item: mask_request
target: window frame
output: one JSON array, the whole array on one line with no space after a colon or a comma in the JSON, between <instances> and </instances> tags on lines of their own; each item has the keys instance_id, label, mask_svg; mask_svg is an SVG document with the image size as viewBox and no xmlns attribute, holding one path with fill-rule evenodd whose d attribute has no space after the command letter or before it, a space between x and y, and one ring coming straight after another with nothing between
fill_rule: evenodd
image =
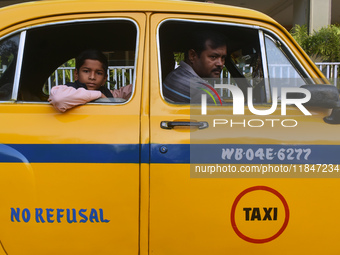
<instances>
[{"instance_id":1,"label":"window frame","mask_svg":"<svg viewBox=\"0 0 340 255\"><path fill-rule=\"evenodd\" d=\"M267 103L271 103L271 91L272 90L271 81L272 78L270 77L269 72L268 57L266 49L267 48L266 43L266 39L272 41L275 45L279 44L278 50L282 53L287 60L294 69L299 76L300 79L304 81L305 84L315 84L314 80L311 77L304 67L301 64L291 50L283 40L282 40L275 34L270 31L270 33L263 32L263 45L264 51L266 55L264 59L266 61L266 65L264 67L267 73L267 77L265 80L266 84L268 84L268 90L265 90L269 93L266 98L270 99L270 101Z\"/></svg>"},{"instance_id":2,"label":"window frame","mask_svg":"<svg viewBox=\"0 0 340 255\"><path fill-rule=\"evenodd\" d=\"M22 67L23 59L26 47L26 37L27 31L38 28L50 26L55 26L67 24L81 23L90 22L121 21L129 21L135 26L136 30L135 55L134 60L134 65L133 78L132 85L133 83L132 92L130 98L124 102L93 102L88 104L113 105L121 105L126 104L131 101L135 92L136 81L137 67L137 62L139 54L140 34L140 28L136 20L132 18L122 17L114 17L110 18L81 18L74 20L69 20L50 22L43 24L36 25L24 27L10 33L0 38L0 42L4 40L8 37L18 34L20 34L18 49L18 56L16 62L16 66L13 85L12 95L10 101L0 101L0 103L15 103L19 101L17 99L18 97L20 81L22 73ZM20 101L20 103L29 104L49 104L49 102L41 101Z\"/></svg>"},{"instance_id":3,"label":"window frame","mask_svg":"<svg viewBox=\"0 0 340 255\"><path fill-rule=\"evenodd\" d=\"M10 37L18 35L19 37L19 41L17 54L17 58L15 63L15 71L14 75L13 80L12 94L9 100L0 100L0 103L15 103L16 99L12 99L15 97L16 98L18 93L18 89L20 80L21 66L23 57L24 45L26 37L26 29L20 29L18 30L10 33L0 38L0 42L4 41L5 40Z\"/></svg>"},{"instance_id":4,"label":"window frame","mask_svg":"<svg viewBox=\"0 0 340 255\"><path fill-rule=\"evenodd\" d=\"M261 53L264 83L265 85L266 102L271 104L271 88L269 80L269 73L267 61L267 55L265 41L265 36L269 36L280 43L285 50L282 50L285 55L289 60L302 78L310 83L315 84L315 83L306 69L300 62L282 38L276 33L268 29L258 25L251 25L238 23L218 21L200 20L189 19L179 18L169 18L161 21L157 26L156 38L157 46L158 73L161 98L166 102L169 103L164 97L163 92L163 86L161 54L160 30L161 26L166 22L180 22L209 24L214 25L225 26L229 26L252 29L257 30L257 34L258 34ZM187 103L182 105L188 105Z\"/></svg>"}]
</instances>

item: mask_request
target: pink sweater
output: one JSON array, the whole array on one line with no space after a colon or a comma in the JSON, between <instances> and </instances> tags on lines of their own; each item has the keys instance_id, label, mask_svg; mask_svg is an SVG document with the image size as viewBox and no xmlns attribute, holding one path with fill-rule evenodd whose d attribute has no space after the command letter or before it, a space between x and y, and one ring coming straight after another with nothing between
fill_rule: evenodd
<instances>
[{"instance_id":1,"label":"pink sweater","mask_svg":"<svg viewBox=\"0 0 340 255\"><path fill-rule=\"evenodd\" d=\"M52 104L54 108L61 112L64 112L76 106L85 104L101 97L102 95L101 91L92 90L88 90L81 88L76 89L65 85L60 85L58 86L54 86L51 90L50 96L48 100ZM132 90L132 84L130 84L112 92L114 98L122 98L127 99L131 96Z\"/></svg>"},{"instance_id":2,"label":"pink sweater","mask_svg":"<svg viewBox=\"0 0 340 255\"><path fill-rule=\"evenodd\" d=\"M84 104L93 100L100 98L102 93L100 91L92 90L87 90L83 88L75 89L75 88L64 85L60 85L52 88L49 99L48 100L54 107L56 109L61 112L64 112L71 108L75 107L75 106Z\"/></svg>"}]
</instances>

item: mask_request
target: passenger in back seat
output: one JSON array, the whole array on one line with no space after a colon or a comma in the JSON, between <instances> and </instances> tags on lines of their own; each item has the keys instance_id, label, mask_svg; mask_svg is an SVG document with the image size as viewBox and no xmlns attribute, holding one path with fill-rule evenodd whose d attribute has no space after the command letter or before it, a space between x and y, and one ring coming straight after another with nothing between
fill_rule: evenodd
<instances>
[{"instance_id":1,"label":"passenger in back seat","mask_svg":"<svg viewBox=\"0 0 340 255\"><path fill-rule=\"evenodd\" d=\"M85 50L76 59L75 82L53 87L48 100L58 111L63 112L78 105L82 105L86 103L90 102L99 98L110 98L115 97L127 99L131 96L132 88L131 84L121 88L112 92L106 87L108 63L107 59L103 53L97 50Z\"/></svg>"}]
</instances>

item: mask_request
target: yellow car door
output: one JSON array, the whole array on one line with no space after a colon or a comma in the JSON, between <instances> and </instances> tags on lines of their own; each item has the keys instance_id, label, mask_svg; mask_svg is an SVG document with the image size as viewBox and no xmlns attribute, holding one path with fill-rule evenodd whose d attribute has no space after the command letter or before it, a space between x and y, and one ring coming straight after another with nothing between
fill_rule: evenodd
<instances>
[{"instance_id":1,"label":"yellow car door","mask_svg":"<svg viewBox=\"0 0 340 255\"><path fill-rule=\"evenodd\" d=\"M2 35L0 46L1 59L7 61L7 68L0 77L0 85L2 90L0 108L2 118L0 154L0 187L1 191L0 220L1 229L0 238L1 244L6 254L138 254L139 246L140 138L140 113L142 61L143 57L145 16L140 13L119 14L100 12L96 14L83 12L77 8L71 16L64 15L62 19L37 13L38 18L25 23L9 35ZM132 66L131 76L123 77L133 85L132 96L126 100L114 101L101 101L74 108L65 113L58 112L47 102L48 78L61 64L75 57L80 50L95 46L112 58L111 65L120 66L115 69L118 73L109 73L109 78L117 87L122 78L119 74L125 68ZM50 3L49 10L63 10L63 5ZM40 11L32 7L24 13ZM122 40L116 40L115 33L121 34Z\"/></svg>"},{"instance_id":2,"label":"yellow car door","mask_svg":"<svg viewBox=\"0 0 340 255\"><path fill-rule=\"evenodd\" d=\"M270 25L253 20L244 12L241 18L215 18L211 16L160 14L152 16L151 26L157 36L151 37L151 69L160 71L152 74L150 116L151 150L150 178L150 254L264 254L319 254L321 250L326 253L337 253L335 238L340 223L336 214L339 202L338 191L339 160L337 156L339 140L336 136L338 128L329 108L338 107L339 95L336 88L318 84L313 78L322 77L313 64L292 43L286 33ZM175 60L181 59L186 37L194 29L218 30L228 37L228 55L222 77L214 82L215 90L224 102L222 107L218 103L204 107L200 104L186 104L167 101L162 95L162 83L168 73L176 67ZM319 92L330 89L334 100L325 95L325 102L316 104L312 107L304 103L316 102L314 89ZM224 12L233 17L234 10L226 8ZM245 90L252 96L247 97Z\"/></svg>"}]
</instances>

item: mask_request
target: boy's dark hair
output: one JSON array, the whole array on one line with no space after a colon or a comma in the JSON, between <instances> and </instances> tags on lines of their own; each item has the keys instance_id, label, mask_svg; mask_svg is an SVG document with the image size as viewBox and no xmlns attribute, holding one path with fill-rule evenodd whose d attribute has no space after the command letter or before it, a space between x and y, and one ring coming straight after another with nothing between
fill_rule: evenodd
<instances>
[{"instance_id":1,"label":"boy's dark hair","mask_svg":"<svg viewBox=\"0 0 340 255\"><path fill-rule=\"evenodd\" d=\"M205 31L196 31L190 34L189 40L187 42L185 54L186 59L188 56L188 51L191 49L195 50L199 57L202 52L202 51L206 50L206 42L208 41L210 42L209 46L213 49L215 49L222 46L227 45L227 39L225 35L219 32L215 31L203 30Z\"/></svg>"},{"instance_id":2,"label":"boy's dark hair","mask_svg":"<svg viewBox=\"0 0 340 255\"><path fill-rule=\"evenodd\" d=\"M80 53L76 58L76 69L79 70L80 68L84 63L86 59L97 60L102 63L102 66L105 72L108 68L108 61L106 57L101 51L94 49L89 49Z\"/></svg>"}]
</instances>

